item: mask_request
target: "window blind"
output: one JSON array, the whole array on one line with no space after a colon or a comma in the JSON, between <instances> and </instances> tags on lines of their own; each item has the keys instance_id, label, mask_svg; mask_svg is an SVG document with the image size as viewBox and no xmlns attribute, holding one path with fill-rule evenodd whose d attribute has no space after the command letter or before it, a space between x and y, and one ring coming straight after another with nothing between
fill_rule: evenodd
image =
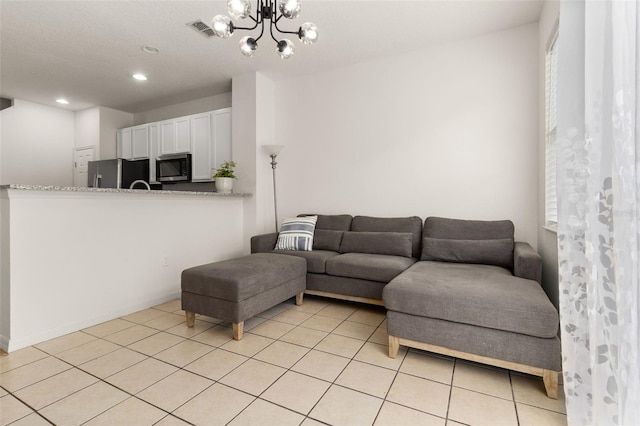
<instances>
[{"instance_id":1,"label":"window blind","mask_svg":"<svg viewBox=\"0 0 640 426\"><path fill-rule=\"evenodd\" d=\"M556 178L557 168L556 163L557 129L557 66L558 62L557 45L557 33L556 33L546 53L545 91L546 117L545 164L545 222L547 226L556 227L558 219L558 203L556 183Z\"/></svg>"}]
</instances>

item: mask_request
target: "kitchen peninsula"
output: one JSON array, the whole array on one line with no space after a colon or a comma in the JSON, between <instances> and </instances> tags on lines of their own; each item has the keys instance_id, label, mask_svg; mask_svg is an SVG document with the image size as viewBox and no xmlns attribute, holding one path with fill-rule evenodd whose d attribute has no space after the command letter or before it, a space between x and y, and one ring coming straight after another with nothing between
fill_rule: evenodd
<instances>
[{"instance_id":1,"label":"kitchen peninsula","mask_svg":"<svg viewBox=\"0 0 640 426\"><path fill-rule=\"evenodd\" d=\"M86 188L22 185L3 185L0 189L0 349L11 351L78 330L177 298L180 292L180 273L188 267L239 256L243 250L243 200L252 194L224 194L212 192L178 191L155 191L103 188Z\"/></svg>"}]
</instances>

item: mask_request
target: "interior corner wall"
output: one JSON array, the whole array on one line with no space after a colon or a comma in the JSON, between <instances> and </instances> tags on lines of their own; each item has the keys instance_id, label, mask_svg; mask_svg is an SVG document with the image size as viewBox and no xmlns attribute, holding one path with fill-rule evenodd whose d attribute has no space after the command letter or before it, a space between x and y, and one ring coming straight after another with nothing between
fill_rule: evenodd
<instances>
[{"instance_id":1,"label":"interior corner wall","mask_svg":"<svg viewBox=\"0 0 640 426\"><path fill-rule=\"evenodd\" d=\"M232 145L233 159L237 164L236 172L237 180L234 184L234 192L242 192L254 194L250 197L244 198L243 213L243 229L244 253L250 253L250 238L255 235L268 232L273 232L273 226L269 227L273 220L273 204L268 204L273 194L270 190L271 177L270 158L263 152L262 145L274 143L275 122L274 117L275 88L272 81L260 73L249 73L244 75L234 76L232 84L233 102L232 127L233 140Z\"/></svg>"},{"instance_id":2,"label":"interior corner wall","mask_svg":"<svg viewBox=\"0 0 640 426\"><path fill-rule=\"evenodd\" d=\"M545 62L546 50L550 40L554 33L559 17L560 1L545 1L539 22L538 61L539 76L538 83L538 118L539 136L537 144L538 148L538 232L538 250L542 257L543 263L542 285L553 304L558 308L559 304L558 263L557 233L545 228L545 147L546 140L545 105Z\"/></svg>"},{"instance_id":3,"label":"interior corner wall","mask_svg":"<svg viewBox=\"0 0 640 426\"><path fill-rule=\"evenodd\" d=\"M287 146L278 158L279 202L283 216L292 216L302 212L343 213L379 216L438 216L480 220L511 219L515 225L517 239L537 246L538 140L538 40L537 23L512 29L316 74L276 82L276 134L278 142Z\"/></svg>"},{"instance_id":4,"label":"interior corner wall","mask_svg":"<svg viewBox=\"0 0 640 426\"><path fill-rule=\"evenodd\" d=\"M100 134L99 130L100 122L100 111L99 107L93 107L87 109L75 112L75 127L74 144L75 148L95 146L98 151L100 144Z\"/></svg>"},{"instance_id":5,"label":"interior corner wall","mask_svg":"<svg viewBox=\"0 0 640 426\"><path fill-rule=\"evenodd\" d=\"M133 126L134 114L100 106L99 109L100 114L99 129L99 159L109 159L116 158L117 152L116 134L118 129Z\"/></svg>"},{"instance_id":6,"label":"interior corner wall","mask_svg":"<svg viewBox=\"0 0 640 426\"><path fill-rule=\"evenodd\" d=\"M73 157L75 122L75 116L74 112L30 102L15 98L13 106L0 112L0 157L1 167L0 184L19 184L72 186L73 176Z\"/></svg>"},{"instance_id":7,"label":"interior corner wall","mask_svg":"<svg viewBox=\"0 0 640 426\"><path fill-rule=\"evenodd\" d=\"M134 125L144 124L194 114L230 107L232 106L232 91L218 95L214 95L186 102L171 105L143 112L134 114Z\"/></svg>"}]
</instances>

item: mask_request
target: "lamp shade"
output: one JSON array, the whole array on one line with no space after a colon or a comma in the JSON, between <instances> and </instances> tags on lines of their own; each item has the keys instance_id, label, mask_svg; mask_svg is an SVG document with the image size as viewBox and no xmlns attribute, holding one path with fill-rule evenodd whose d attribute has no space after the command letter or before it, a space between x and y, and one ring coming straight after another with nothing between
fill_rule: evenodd
<instances>
[{"instance_id":1,"label":"lamp shade","mask_svg":"<svg viewBox=\"0 0 640 426\"><path fill-rule=\"evenodd\" d=\"M284 147L284 145L263 145L263 148L266 153L270 156L275 155L273 156L277 156L281 151Z\"/></svg>"}]
</instances>

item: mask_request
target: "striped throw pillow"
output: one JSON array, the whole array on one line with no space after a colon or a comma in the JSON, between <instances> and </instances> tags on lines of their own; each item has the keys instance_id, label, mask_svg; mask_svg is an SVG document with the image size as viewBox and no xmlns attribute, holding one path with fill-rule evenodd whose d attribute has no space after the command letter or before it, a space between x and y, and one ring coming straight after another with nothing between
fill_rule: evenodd
<instances>
[{"instance_id":1,"label":"striped throw pillow","mask_svg":"<svg viewBox=\"0 0 640 426\"><path fill-rule=\"evenodd\" d=\"M315 227L317 220L317 216L307 216L283 220L275 248L275 250L281 250L312 251L313 239Z\"/></svg>"}]
</instances>

